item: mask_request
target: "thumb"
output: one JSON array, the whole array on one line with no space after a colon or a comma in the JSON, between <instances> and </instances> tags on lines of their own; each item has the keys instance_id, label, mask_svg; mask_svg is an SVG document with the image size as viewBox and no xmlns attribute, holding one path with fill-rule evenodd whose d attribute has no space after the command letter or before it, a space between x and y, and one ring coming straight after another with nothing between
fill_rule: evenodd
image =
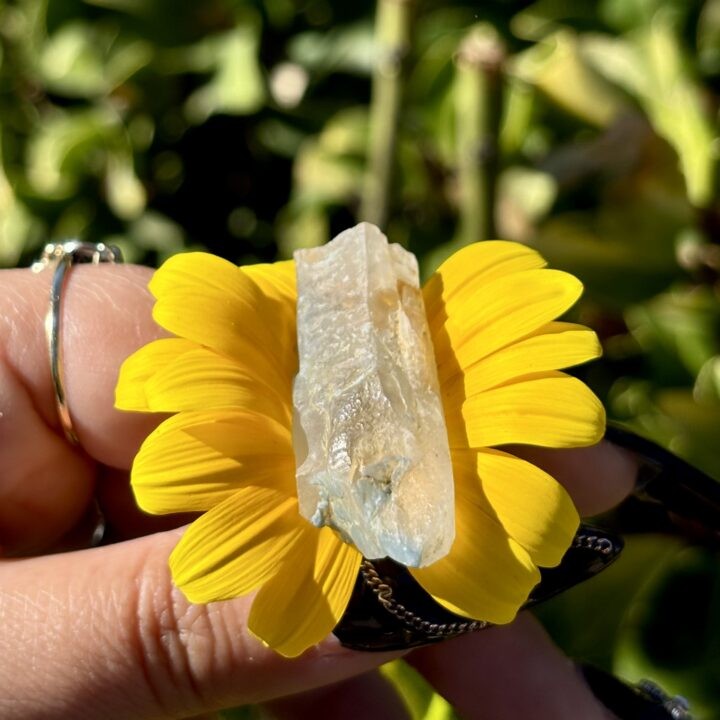
<instances>
[{"instance_id":1,"label":"thumb","mask_svg":"<svg viewBox=\"0 0 720 720\"><path fill-rule=\"evenodd\" d=\"M115 545L72 553L2 562L0 568L0 715L7 720L41 718L48 720L71 717L96 718L176 718L296 693L362 673L391 659L391 654L361 653L342 648L333 636L300 657L289 661L266 648L246 631L250 598L198 606L190 604L173 585L168 570L168 557L182 531L174 530ZM26 671L20 672L16 659L24 658Z\"/></svg>"}]
</instances>

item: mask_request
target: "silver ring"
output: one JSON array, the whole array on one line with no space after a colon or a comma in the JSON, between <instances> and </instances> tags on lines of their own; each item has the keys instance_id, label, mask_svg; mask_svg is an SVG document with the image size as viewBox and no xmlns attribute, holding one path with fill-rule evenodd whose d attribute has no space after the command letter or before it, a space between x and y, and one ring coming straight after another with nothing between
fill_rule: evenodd
<instances>
[{"instance_id":1,"label":"silver ring","mask_svg":"<svg viewBox=\"0 0 720 720\"><path fill-rule=\"evenodd\" d=\"M59 243L50 243L46 245L40 258L31 266L31 270L36 273L52 267L54 272L50 290L49 307L45 321L45 325L51 373L57 411L61 426L68 441L75 445L80 444L74 429L65 391L62 346L61 340L62 320L62 295L70 268L76 263L89 263L93 264L122 262L122 254L119 248L101 243L89 243L76 240L70 240Z\"/></svg>"},{"instance_id":2,"label":"silver ring","mask_svg":"<svg viewBox=\"0 0 720 720\"><path fill-rule=\"evenodd\" d=\"M122 263L122 254L119 248L101 243L89 243L76 240L71 240L59 243L50 243L46 245L40 257L31 267L32 272L38 273L51 267L54 271L50 291L48 311L45 320L45 326L51 374L57 412L60 423L67 440L74 445L79 445L78 436L74 429L65 391L63 357L61 338L62 324L62 305L63 293L69 272L74 264L83 263L97 264L104 263ZM95 497L91 510L93 514L91 536L88 543L90 547L99 546L103 540L106 530L106 521L104 515Z\"/></svg>"}]
</instances>

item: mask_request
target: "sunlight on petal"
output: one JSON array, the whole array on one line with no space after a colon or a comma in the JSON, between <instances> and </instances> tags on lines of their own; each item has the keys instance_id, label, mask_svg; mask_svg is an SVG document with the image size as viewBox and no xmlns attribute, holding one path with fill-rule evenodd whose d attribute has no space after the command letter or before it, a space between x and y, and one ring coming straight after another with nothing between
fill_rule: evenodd
<instances>
[{"instance_id":1,"label":"sunlight on petal","mask_svg":"<svg viewBox=\"0 0 720 720\"><path fill-rule=\"evenodd\" d=\"M273 263L263 263L251 265L241 266L240 270L251 278L260 288L264 294L277 300L288 300L295 304L297 297L295 264L292 260Z\"/></svg>"},{"instance_id":2,"label":"sunlight on petal","mask_svg":"<svg viewBox=\"0 0 720 720\"><path fill-rule=\"evenodd\" d=\"M579 524L579 516L567 491L549 475L527 461L497 450L484 450L477 452L456 450L453 454L453 469L456 485L462 486L461 492L471 496L476 505L502 526L503 530L526 550L534 563L543 567L556 566L570 545Z\"/></svg>"},{"instance_id":3,"label":"sunlight on petal","mask_svg":"<svg viewBox=\"0 0 720 720\"><path fill-rule=\"evenodd\" d=\"M500 349L529 335L556 318L572 306L582 294L582 284L570 274L554 270L530 270L502 277L479 288L469 296L462 292L445 306L446 320L430 326L440 375L447 377Z\"/></svg>"},{"instance_id":4,"label":"sunlight on petal","mask_svg":"<svg viewBox=\"0 0 720 720\"><path fill-rule=\"evenodd\" d=\"M254 600L248 623L249 630L265 643L286 657L295 657L327 636L339 621L348 604L360 566L361 555L354 547L345 543L330 529L326 527L314 532L314 546L304 546L292 557L288 557L280 572L260 590Z\"/></svg>"},{"instance_id":5,"label":"sunlight on petal","mask_svg":"<svg viewBox=\"0 0 720 720\"><path fill-rule=\"evenodd\" d=\"M295 467L289 430L268 417L244 411L208 411L181 413L166 420L145 440L134 462L131 474L131 483L138 504L144 511L155 514L207 510L228 498L242 486L250 484L270 487L288 495L295 495Z\"/></svg>"},{"instance_id":6,"label":"sunlight on petal","mask_svg":"<svg viewBox=\"0 0 720 720\"><path fill-rule=\"evenodd\" d=\"M457 368L453 375L439 379L445 404L460 405L466 399L486 390L529 375L567 368L595 359L601 355L602 349L596 334L583 326L566 323L553 322L543 326L540 330L525 339L501 349L461 370ZM451 364L446 364L445 368L450 371Z\"/></svg>"},{"instance_id":7,"label":"sunlight on petal","mask_svg":"<svg viewBox=\"0 0 720 720\"><path fill-rule=\"evenodd\" d=\"M153 311L153 317L162 327L175 334L211 348L219 353L238 360L251 366L279 391L289 391L291 380L297 368L297 353L294 329L295 319L295 304L279 293L272 297L265 294L248 273L217 257L203 253L186 253L171 257L154 275L149 287L157 299ZM267 272L264 277L267 282L270 276Z\"/></svg>"},{"instance_id":8,"label":"sunlight on petal","mask_svg":"<svg viewBox=\"0 0 720 720\"><path fill-rule=\"evenodd\" d=\"M461 408L446 406L445 411L451 448L480 448L512 443L562 448L581 447L596 444L602 438L605 427L605 411L597 397L580 380L561 373L548 373L544 376L530 378L489 390L465 401Z\"/></svg>"},{"instance_id":9,"label":"sunlight on petal","mask_svg":"<svg viewBox=\"0 0 720 720\"><path fill-rule=\"evenodd\" d=\"M145 393L149 410L157 412L174 412L186 410L202 410L237 407L269 416L288 426L290 425L290 396L280 397L273 388L260 380L256 371L246 364L219 355L208 348L198 347L161 365L155 374L146 382Z\"/></svg>"},{"instance_id":10,"label":"sunlight on petal","mask_svg":"<svg viewBox=\"0 0 720 720\"><path fill-rule=\"evenodd\" d=\"M452 611L464 616L499 624L510 623L540 577L539 571L525 550L511 538L497 521L489 517L478 503L477 494L460 485L456 489L456 539L448 555L427 568L409 568L412 575L439 602Z\"/></svg>"},{"instance_id":11,"label":"sunlight on petal","mask_svg":"<svg viewBox=\"0 0 720 720\"><path fill-rule=\"evenodd\" d=\"M269 306L266 311L274 334L284 344L284 338L296 339L296 316L295 312L297 297L295 266L294 260L243 266L239 269L246 275L258 286L265 297Z\"/></svg>"},{"instance_id":12,"label":"sunlight on petal","mask_svg":"<svg viewBox=\"0 0 720 720\"><path fill-rule=\"evenodd\" d=\"M307 537L307 524L298 513L297 500L275 490L251 486L239 490L191 524L170 556L170 566L174 582L191 602L204 603L233 598L254 590L276 574L284 558Z\"/></svg>"},{"instance_id":13,"label":"sunlight on petal","mask_svg":"<svg viewBox=\"0 0 720 720\"><path fill-rule=\"evenodd\" d=\"M545 267L546 262L535 250L517 243L499 240L493 240L470 244L447 259L429 279L423 289L424 300L428 321L433 324L437 315L442 313L446 303L461 291L467 293L479 285L487 283L498 277L527 270Z\"/></svg>"},{"instance_id":14,"label":"sunlight on petal","mask_svg":"<svg viewBox=\"0 0 720 720\"><path fill-rule=\"evenodd\" d=\"M158 371L184 353L197 348L196 344L182 338L164 338L149 343L138 350L127 358L121 366L115 393L115 407L122 410L133 411L151 411L148 405L145 389L145 383Z\"/></svg>"}]
</instances>

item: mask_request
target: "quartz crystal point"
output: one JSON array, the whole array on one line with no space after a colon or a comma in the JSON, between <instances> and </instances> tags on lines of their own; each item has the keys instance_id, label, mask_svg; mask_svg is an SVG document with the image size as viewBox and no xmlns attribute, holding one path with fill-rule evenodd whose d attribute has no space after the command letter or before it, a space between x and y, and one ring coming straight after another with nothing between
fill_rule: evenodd
<instances>
[{"instance_id":1,"label":"quartz crystal point","mask_svg":"<svg viewBox=\"0 0 720 720\"><path fill-rule=\"evenodd\" d=\"M454 497L452 468L432 346L419 283L417 259L397 244L388 244L386 237L373 225L363 223L338 235L329 245L295 252L298 291L297 312L299 371L293 387L293 437L297 466L296 473L300 513L316 526L330 525L367 558L389 557L409 567L426 566L448 554L454 539Z\"/></svg>"}]
</instances>

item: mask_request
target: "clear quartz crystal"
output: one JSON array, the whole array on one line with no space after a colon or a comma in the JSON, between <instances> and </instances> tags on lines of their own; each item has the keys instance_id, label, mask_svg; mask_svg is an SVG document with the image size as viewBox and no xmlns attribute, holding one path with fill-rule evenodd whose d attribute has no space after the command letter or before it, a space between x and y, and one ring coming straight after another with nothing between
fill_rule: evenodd
<instances>
[{"instance_id":1,"label":"clear quartz crystal","mask_svg":"<svg viewBox=\"0 0 720 720\"><path fill-rule=\"evenodd\" d=\"M374 225L363 223L344 232L327 245L295 252L298 292L297 319L300 366L293 388L293 437L297 466L296 476L301 515L317 526L329 525L354 544L366 558L389 557L410 567L426 566L448 554L454 539L454 498L452 468L432 346L421 293L416 258L397 244L388 244L386 237Z\"/></svg>"}]
</instances>

